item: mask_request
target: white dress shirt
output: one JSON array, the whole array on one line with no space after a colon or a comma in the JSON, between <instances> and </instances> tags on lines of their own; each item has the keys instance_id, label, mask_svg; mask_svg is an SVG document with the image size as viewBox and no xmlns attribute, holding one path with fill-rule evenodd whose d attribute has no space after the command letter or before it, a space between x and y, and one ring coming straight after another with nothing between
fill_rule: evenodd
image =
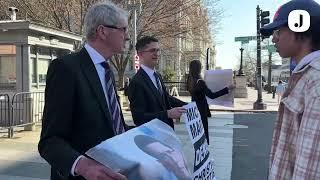
<instances>
[{"instance_id":1,"label":"white dress shirt","mask_svg":"<svg viewBox=\"0 0 320 180\"><path fill-rule=\"evenodd\" d=\"M106 61L108 64L108 60L104 60L106 59L92 47L88 44L84 44L86 45L84 46L88 53L91 59L94 64L98 74L101 84L103 88L104 94L107 102L108 102L107 104L109 104L107 95L106 88L105 71L104 67L100 64Z\"/></svg>"}]
</instances>

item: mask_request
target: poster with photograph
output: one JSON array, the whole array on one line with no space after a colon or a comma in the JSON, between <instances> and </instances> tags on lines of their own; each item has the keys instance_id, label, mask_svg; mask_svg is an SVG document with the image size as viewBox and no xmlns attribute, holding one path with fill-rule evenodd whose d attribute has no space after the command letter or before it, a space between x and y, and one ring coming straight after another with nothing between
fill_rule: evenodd
<instances>
[{"instance_id":1,"label":"poster with photograph","mask_svg":"<svg viewBox=\"0 0 320 180\"><path fill-rule=\"evenodd\" d=\"M130 130L120 135L114 137L103 142L87 151L86 154L97 161L106 166L125 175L130 180L149 180L153 179L174 180L192 180L192 175L187 166L186 159L183 153L182 147L180 142L172 128L165 123L157 119L155 119L145 124Z\"/></svg>"}]
</instances>

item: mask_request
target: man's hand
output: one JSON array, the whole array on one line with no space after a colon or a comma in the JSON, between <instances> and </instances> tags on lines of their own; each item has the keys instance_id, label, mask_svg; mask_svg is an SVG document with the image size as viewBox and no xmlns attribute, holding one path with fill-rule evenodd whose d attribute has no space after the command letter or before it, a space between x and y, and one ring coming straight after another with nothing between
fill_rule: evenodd
<instances>
[{"instance_id":1,"label":"man's hand","mask_svg":"<svg viewBox=\"0 0 320 180\"><path fill-rule=\"evenodd\" d=\"M184 114L186 111L186 109L182 107L176 107L174 108L173 108L169 110L167 110L167 114L169 118L175 119L179 119L183 112Z\"/></svg>"},{"instance_id":2,"label":"man's hand","mask_svg":"<svg viewBox=\"0 0 320 180\"><path fill-rule=\"evenodd\" d=\"M101 164L93 160L86 157L81 157L81 158L78 162L75 168L75 173L83 177L87 180L127 180L127 178L119 173L115 172Z\"/></svg>"}]
</instances>

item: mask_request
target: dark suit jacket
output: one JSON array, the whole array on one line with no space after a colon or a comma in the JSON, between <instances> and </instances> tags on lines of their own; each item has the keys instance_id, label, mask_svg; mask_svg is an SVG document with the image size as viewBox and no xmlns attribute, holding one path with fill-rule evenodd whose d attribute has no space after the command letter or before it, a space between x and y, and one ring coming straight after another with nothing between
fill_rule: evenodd
<instances>
[{"instance_id":1,"label":"dark suit jacket","mask_svg":"<svg viewBox=\"0 0 320 180\"><path fill-rule=\"evenodd\" d=\"M221 90L216 92L212 92L207 86L203 80L198 80L197 84L196 82L193 88L193 92L191 92L191 99L196 102L199 112L201 116L202 122L204 127L205 133L208 142L209 144L208 120L207 117L211 116L208 104L206 99L206 95L207 96L212 99L228 94L229 90L227 87Z\"/></svg>"},{"instance_id":2,"label":"dark suit jacket","mask_svg":"<svg viewBox=\"0 0 320 180\"><path fill-rule=\"evenodd\" d=\"M160 75L159 75L162 88L163 92L163 96L162 97L157 88L154 85L152 81L144 70L141 67L129 83L128 96L130 103L130 107L134 123L138 126L151 120L157 118L161 120L169 125L174 128L173 120L167 116L167 110L168 110L174 107L179 107L185 105L186 103L180 100L169 95L164 84Z\"/></svg>"},{"instance_id":3,"label":"dark suit jacket","mask_svg":"<svg viewBox=\"0 0 320 180\"><path fill-rule=\"evenodd\" d=\"M84 154L87 150L93 147L103 141L114 136L112 125L111 117L100 80L94 65L87 52L84 48L79 52L53 61L48 68L45 95L45 104L43 116L41 137L38 147L40 155L51 165L51 179L57 180L68 179L84 179L80 177L72 177L70 174L72 166L77 157Z\"/></svg>"}]
</instances>

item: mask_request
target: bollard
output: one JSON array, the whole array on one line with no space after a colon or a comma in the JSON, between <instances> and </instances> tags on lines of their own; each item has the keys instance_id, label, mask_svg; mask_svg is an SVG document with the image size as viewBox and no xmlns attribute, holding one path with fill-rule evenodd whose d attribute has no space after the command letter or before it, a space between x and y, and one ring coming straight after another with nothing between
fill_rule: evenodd
<instances>
[{"instance_id":1,"label":"bollard","mask_svg":"<svg viewBox=\"0 0 320 180\"><path fill-rule=\"evenodd\" d=\"M272 98L275 99L275 97L276 91L274 86L273 89L272 94L273 92Z\"/></svg>"},{"instance_id":2,"label":"bollard","mask_svg":"<svg viewBox=\"0 0 320 180\"><path fill-rule=\"evenodd\" d=\"M13 138L14 132L14 131L13 127L9 127L8 130L8 138Z\"/></svg>"}]
</instances>

